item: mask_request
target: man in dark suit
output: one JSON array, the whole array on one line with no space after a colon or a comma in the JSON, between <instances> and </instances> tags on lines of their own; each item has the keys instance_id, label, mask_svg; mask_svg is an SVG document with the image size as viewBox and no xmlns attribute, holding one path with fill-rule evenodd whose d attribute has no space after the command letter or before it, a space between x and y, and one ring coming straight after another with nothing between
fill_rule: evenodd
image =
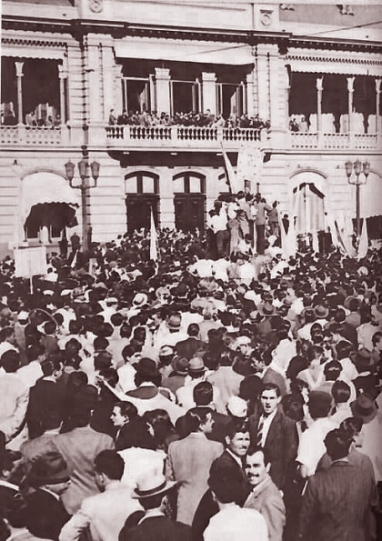
<instances>
[{"instance_id":1,"label":"man in dark suit","mask_svg":"<svg viewBox=\"0 0 382 541\"><path fill-rule=\"evenodd\" d=\"M227 427L227 432L226 441L227 447L220 457L213 462L214 471L221 470L222 476L228 479L231 479L237 488L236 493L236 504L243 506L251 490L249 482L244 471L244 460L250 444L250 439L248 426L247 422L240 419L233 419ZM194 541L203 540L203 532L208 525L210 518L219 512L219 507L213 497L211 490L207 490L200 502L195 514L192 526Z\"/></svg>"},{"instance_id":2,"label":"man in dark suit","mask_svg":"<svg viewBox=\"0 0 382 541\"><path fill-rule=\"evenodd\" d=\"M328 455L333 461L328 469L320 471L310 478L304 495L300 519L298 539L305 541L365 541L370 539L370 524L371 504L373 496L373 485L369 476L365 476L363 470L356 466L349 463L348 458L349 449L352 441L345 432L339 429L335 429L327 434L325 441Z\"/></svg>"},{"instance_id":3,"label":"man in dark suit","mask_svg":"<svg viewBox=\"0 0 382 541\"><path fill-rule=\"evenodd\" d=\"M119 535L119 541L192 541L191 528L184 524L173 521L164 514L164 512L168 506L168 494L177 483L170 481L166 481L163 473L154 471L140 480L133 496L138 499L145 512L137 512L128 518Z\"/></svg>"},{"instance_id":4,"label":"man in dark suit","mask_svg":"<svg viewBox=\"0 0 382 541\"><path fill-rule=\"evenodd\" d=\"M34 536L55 541L58 540L60 532L64 524L69 520L70 516L65 509L60 496L65 492L69 485L70 480L66 462L62 457L60 453L54 452L48 452L40 457L34 462L28 479L31 491L25 498L26 505L21 510L17 512L17 516L10 517L11 523L15 522L26 527Z\"/></svg>"},{"instance_id":5,"label":"man in dark suit","mask_svg":"<svg viewBox=\"0 0 382 541\"><path fill-rule=\"evenodd\" d=\"M190 360L198 352L207 350L207 344L198 338L200 330L199 325L195 323L191 323L188 327L187 332L188 338L177 343L175 347L177 353L180 357L184 357Z\"/></svg>"},{"instance_id":6,"label":"man in dark suit","mask_svg":"<svg viewBox=\"0 0 382 541\"><path fill-rule=\"evenodd\" d=\"M287 475L290 470L297 455L298 441L298 435L295 422L284 414L279 405L281 401L281 396L279 387L274 384L264 384L260 397L262 411L255 412L249 419L249 429L252 444L263 448L268 458L270 465L270 475L273 481L281 491L284 487Z\"/></svg>"}]
</instances>

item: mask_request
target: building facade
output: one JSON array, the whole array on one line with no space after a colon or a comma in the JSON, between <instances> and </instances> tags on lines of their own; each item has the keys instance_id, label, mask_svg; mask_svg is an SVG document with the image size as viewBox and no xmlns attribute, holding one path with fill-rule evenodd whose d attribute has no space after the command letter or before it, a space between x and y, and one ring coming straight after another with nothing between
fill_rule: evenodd
<instances>
[{"instance_id":1,"label":"building facade","mask_svg":"<svg viewBox=\"0 0 382 541\"><path fill-rule=\"evenodd\" d=\"M355 217L355 188L349 184L344 163L361 161L361 217L382 216L382 42L382 8L376 5L255 4L248 2L182 0L4 0L2 6L2 67L1 99L2 109L0 171L0 254L16 246L43 242L55 247L64 234L81 233L85 221L94 241L108 241L125 232L148 226L152 209L158 226L187 230L204 229L207 213L217 196L230 193L221 149L225 150L235 167L242 154L257 152L261 159L245 178L252 192L260 191L268 201L279 200L281 211L298 216L300 231L310 231L317 221L323 228L326 215ZM127 122L117 121L126 110ZM192 120L184 120L184 113L192 113ZM258 118L267 124L260 129ZM203 125L199 118L212 120Z\"/></svg>"}]
</instances>

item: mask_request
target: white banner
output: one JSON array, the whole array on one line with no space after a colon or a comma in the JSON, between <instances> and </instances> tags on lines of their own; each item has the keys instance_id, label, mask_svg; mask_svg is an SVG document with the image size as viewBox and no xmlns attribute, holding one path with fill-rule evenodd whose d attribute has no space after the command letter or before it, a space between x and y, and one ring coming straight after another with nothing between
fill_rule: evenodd
<instances>
[{"instance_id":1,"label":"white banner","mask_svg":"<svg viewBox=\"0 0 382 541\"><path fill-rule=\"evenodd\" d=\"M45 246L41 246L37 247L33 247L14 249L15 269L15 276L29 279L37 275L43 275L47 274L46 250Z\"/></svg>"}]
</instances>

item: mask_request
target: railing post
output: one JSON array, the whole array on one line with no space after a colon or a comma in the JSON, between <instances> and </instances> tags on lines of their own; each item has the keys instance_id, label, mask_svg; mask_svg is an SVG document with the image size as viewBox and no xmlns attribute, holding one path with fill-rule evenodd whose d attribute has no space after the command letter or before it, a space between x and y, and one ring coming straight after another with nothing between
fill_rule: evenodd
<instances>
[{"instance_id":1,"label":"railing post","mask_svg":"<svg viewBox=\"0 0 382 541\"><path fill-rule=\"evenodd\" d=\"M20 143L24 143L26 140L26 128L24 124L19 124L17 125L18 141Z\"/></svg>"},{"instance_id":2,"label":"railing post","mask_svg":"<svg viewBox=\"0 0 382 541\"><path fill-rule=\"evenodd\" d=\"M173 126L170 127L170 140L173 141L178 141L178 127L173 125Z\"/></svg>"}]
</instances>

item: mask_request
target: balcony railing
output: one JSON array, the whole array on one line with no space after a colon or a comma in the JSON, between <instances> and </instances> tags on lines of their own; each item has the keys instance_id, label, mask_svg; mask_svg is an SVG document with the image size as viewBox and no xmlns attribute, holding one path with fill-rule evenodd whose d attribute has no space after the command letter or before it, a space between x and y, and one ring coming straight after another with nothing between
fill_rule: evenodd
<instances>
[{"instance_id":1,"label":"balcony railing","mask_svg":"<svg viewBox=\"0 0 382 541\"><path fill-rule=\"evenodd\" d=\"M378 134L361 134L339 133L321 133L323 134L313 133L291 132L291 147L294 149L315 149L338 150L356 149L373 150L378 148Z\"/></svg>"},{"instance_id":2,"label":"balcony railing","mask_svg":"<svg viewBox=\"0 0 382 541\"><path fill-rule=\"evenodd\" d=\"M0 126L0 145L13 145L24 144L34 146L44 145L44 147L49 146L57 146L62 144L62 138L61 127L38 127L16 126Z\"/></svg>"},{"instance_id":3,"label":"balcony railing","mask_svg":"<svg viewBox=\"0 0 382 541\"><path fill-rule=\"evenodd\" d=\"M257 141L261 141L261 130L248 128L228 128L206 127L180 126L162 126L146 127L125 125L127 126L108 126L106 129L108 146L129 149L148 147L152 149L156 146L160 149L168 148L181 149L219 150L220 142L224 142L224 147L228 149L239 149L241 142Z\"/></svg>"}]
</instances>

